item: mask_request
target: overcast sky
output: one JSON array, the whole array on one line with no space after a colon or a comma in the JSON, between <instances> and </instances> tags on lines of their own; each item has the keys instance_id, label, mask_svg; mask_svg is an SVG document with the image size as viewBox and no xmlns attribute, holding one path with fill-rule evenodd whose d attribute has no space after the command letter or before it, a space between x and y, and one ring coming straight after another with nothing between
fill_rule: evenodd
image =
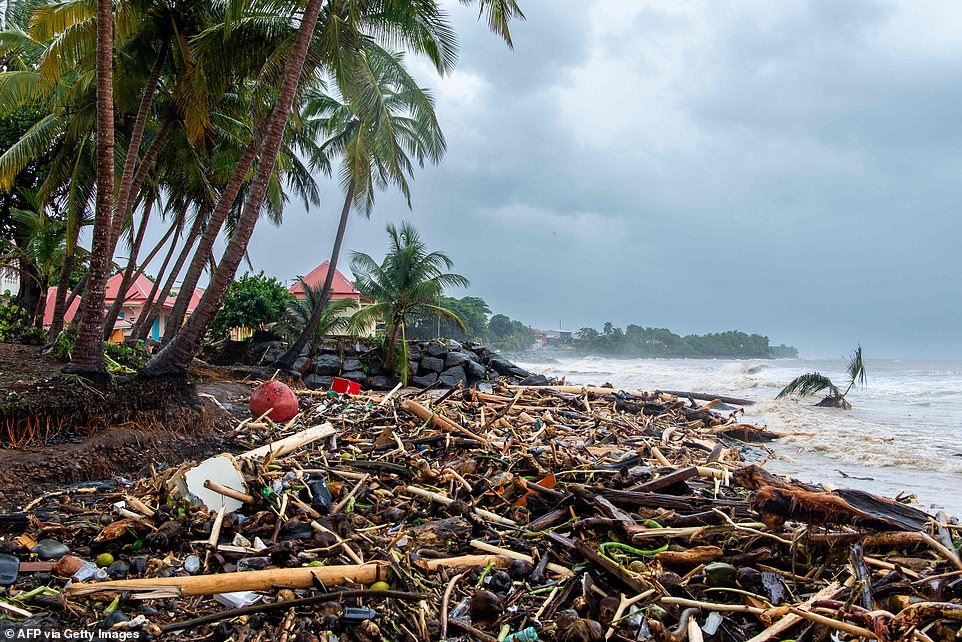
<instances>
[{"instance_id":1,"label":"overcast sky","mask_svg":"<svg viewBox=\"0 0 962 642\"><path fill-rule=\"evenodd\" d=\"M860 341L870 357L962 357L962 271L959 259L962 162L962 8L950 2L852 0L700 2L617 0L522 0L527 21L513 26L513 52L477 21L476 7L449 6L462 43L458 71L441 80L423 62L413 65L421 83L433 89L449 149L440 165L419 170L413 182L413 211L396 194L380 194L371 220L356 215L350 222L345 248L383 255L386 222L413 221L432 248L448 251L472 287L452 294L482 296L494 310L538 327L572 329L609 322L667 327L681 333L739 329L798 346L805 357L840 355ZM292 202L280 230L261 223L249 248L254 267L286 279L306 272L328 257L342 198L335 182L322 181L324 203L310 212Z\"/></svg>"}]
</instances>

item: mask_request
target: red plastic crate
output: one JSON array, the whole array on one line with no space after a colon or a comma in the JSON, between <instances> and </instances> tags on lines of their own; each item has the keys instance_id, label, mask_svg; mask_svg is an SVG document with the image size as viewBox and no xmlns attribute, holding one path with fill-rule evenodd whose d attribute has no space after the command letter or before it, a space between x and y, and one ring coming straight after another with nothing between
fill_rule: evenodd
<instances>
[{"instance_id":1,"label":"red plastic crate","mask_svg":"<svg viewBox=\"0 0 962 642\"><path fill-rule=\"evenodd\" d=\"M332 382L330 389L342 394L356 394L360 393L360 383L352 381L339 377L335 377Z\"/></svg>"}]
</instances>

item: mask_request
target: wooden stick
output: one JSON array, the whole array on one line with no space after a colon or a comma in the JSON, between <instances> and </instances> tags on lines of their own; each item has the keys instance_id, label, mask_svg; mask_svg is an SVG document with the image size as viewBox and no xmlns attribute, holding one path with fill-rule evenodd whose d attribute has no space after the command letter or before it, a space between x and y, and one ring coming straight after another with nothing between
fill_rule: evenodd
<instances>
[{"instance_id":1,"label":"wooden stick","mask_svg":"<svg viewBox=\"0 0 962 642\"><path fill-rule=\"evenodd\" d=\"M212 491L219 494L236 500L246 504L252 504L256 502L256 499L250 495L223 485L208 479L204 482L203 486Z\"/></svg>"},{"instance_id":2,"label":"wooden stick","mask_svg":"<svg viewBox=\"0 0 962 642\"><path fill-rule=\"evenodd\" d=\"M222 505L216 516L212 526L211 533L207 543L210 548L216 548L219 538L226 511L226 505Z\"/></svg>"},{"instance_id":3,"label":"wooden stick","mask_svg":"<svg viewBox=\"0 0 962 642\"><path fill-rule=\"evenodd\" d=\"M172 590L174 595L190 596L242 591L264 591L276 586L296 588L311 588L318 581L330 586L350 581L366 585L389 578L390 566L382 562L372 562L367 564L318 567L278 568L265 570L164 578L148 578L90 583L75 583L63 590L67 595L77 596L126 591L141 592Z\"/></svg>"},{"instance_id":4,"label":"wooden stick","mask_svg":"<svg viewBox=\"0 0 962 642\"><path fill-rule=\"evenodd\" d=\"M455 500L442 494L426 490L413 486L406 486L405 490L415 495L428 500L443 504L447 506L453 504ZM486 520L512 527L518 527L517 522L501 516L484 509L474 508L475 513Z\"/></svg>"},{"instance_id":5,"label":"wooden stick","mask_svg":"<svg viewBox=\"0 0 962 642\"><path fill-rule=\"evenodd\" d=\"M767 628L746 642L770 642L776 639L780 639L782 634L803 619L802 617L793 613L789 613ZM807 600L801 606L808 608L813 603L819 600L833 598L842 588L841 584L835 582L822 589Z\"/></svg>"},{"instance_id":6,"label":"wooden stick","mask_svg":"<svg viewBox=\"0 0 962 642\"><path fill-rule=\"evenodd\" d=\"M531 556L495 546L479 540L473 540L469 543L475 548L490 553L501 556L508 557L514 560L519 560L526 561L533 564L535 563ZM566 577L571 577L575 574L569 569L554 563L548 563L545 568L559 575Z\"/></svg>"},{"instance_id":7,"label":"wooden stick","mask_svg":"<svg viewBox=\"0 0 962 642\"><path fill-rule=\"evenodd\" d=\"M272 454L274 458L281 457L307 444L335 435L338 431L327 421L323 424L314 426L285 438L248 451L240 455L241 458L251 458L262 457Z\"/></svg>"},{"instance_id":8,"label":"wooden stick","mask_svg":"<svg viewBox=\"0 0 962 642\"><path fill-rule=\"evenodd\" d=\"M441 568L454 567L484 567L491 563L496 568L506 568L514 558L503 555L492 554L492 555L469 554L454 557L444 558L432 558L428 559L424 558L418 560L414 563L419 567L427 571L432 572Z\"/></svg>"},{"instance_id":9,"label":"wooden stick","mask_svg":"<svg viewBox=\"0 0 962 642\"><path fill-rule=\"evenodd\" d=\"M789 611L793 614L821 625L859 637L871 639L877 639L875 633L868 629L854 625L815 613L793 607L789 607Z\"/></svg>"},{"instance_id":10,"label":"wooden stick","mask_svg":"<svg viewBox=\"0 0 962 642\"><path fill-rule=\"evenodd\" d=\"M404 399L401 404L402 409L413 414L425 422L430 422L443 431L450 432L460 432L472 438L485 444L490 443L487 439L465 428L445 417L437 414L411 399Z\"/></svg>"},{"instance_id":11,"label":"wooden stick","mask_svg":"<svg viewBox=\"0 0 962 642\"><path fill-rule=\"evenodd\" d=\"M764 614L766 611L763 609L744 605L711 603L697 600L667 596L657 600L659 603L679 606L700 608L711 611L748 613L758 615Z\"/></svg>"},{"instance_id":12,"label":"wooden stick","mask_svg":"<svg viewBox=\"0 0 962 642\"><path fill-rule=\"evenodd\" d=\"M441 612L441 640L447 640L448 608L451 595L456 584L463 575L463 573L452 577L445 590L442 601Z\"/></svg>"},{"instance_id":13,"label":"wooden stick","mask_svg":"<svg viewBox=\"0 0 962 642\"><path fill-rule=\"evenodd\" d=\"M346 541L341 538L338 534L328 529L316 521L311 520L310 525L314 530L327 533L333 536L347 555L357 564L362 564L363 560Z\"/></svg>"},{"instance_id":14,"label":"wooden stick","mask_svg":"<svg viewBox=\"0 0 962 642\"><path fill-rule=\"evenodd\" d=\"M124 499L132 508L149 517L154 517L155 511L149 507L136 497L128 494L129 495L124 495Z\"/></svg>"}]
</instances>

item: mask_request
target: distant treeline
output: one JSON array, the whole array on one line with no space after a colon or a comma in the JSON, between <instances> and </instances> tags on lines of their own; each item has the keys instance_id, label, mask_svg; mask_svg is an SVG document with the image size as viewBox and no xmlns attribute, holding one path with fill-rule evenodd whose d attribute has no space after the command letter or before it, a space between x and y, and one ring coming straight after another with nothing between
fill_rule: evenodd
<instances>
[{"instance_id":1,"label":"distant treeline","mask_svg":"<svg viewBox=\"0 0 962 642\"><path fill-rule=\"evenodd\" d=\"M439 304L457 314L465 326L463 330L450 320L436 316L418 316L408 319L407 338L412 339L427 339L437 337L445 337L466 340L481 341L497 350L510 351L523 351L531 349L536 340L536 333L521 321L513 320L502 314L494 314L483 299L469 296L459 299L451 297L442 297Z\"/></svg>"},{"instance_id":2,"label":"distant treeline","mask_svg":"<svg viewBox=\"0 0 962 642\"><path fill-rule=\"evenodd\" d=\"M685 358L794 358L798 356L797 348L784 345L771 346L767 337L735 331L698 335L680 336L667 329L644 327L632 324L623 330L608 321L601 331L585 328L560 338L548 338L549 345L559 347L572 346L581 353L611 356ZM493 314L486 302L478 297L442 297L439 304L456 313L466 326L463 330L450 320L433 316L415 316L408 319L407 339L427 339L437 337L481 341L495 349L510 352L527 351L536 345L537 333L521 321L511 319L502 314Z\"/></svg>"},{"instance_id":3,"label":"distant treeline","mask_svg":"<svg viewBox=\"0 0 962 642\"><path fill-rule=\"evenodd\" d=\"M580 352L602 355L636 357L705 358L793 358L798 356L798 349L787 345L771 346L768 337L736 331L682 336L664 328L642 327L631 323L623 330L608 321L601 331L588 327L581 329L573 334L572 342Z\"/></svg>"}]
</instances>

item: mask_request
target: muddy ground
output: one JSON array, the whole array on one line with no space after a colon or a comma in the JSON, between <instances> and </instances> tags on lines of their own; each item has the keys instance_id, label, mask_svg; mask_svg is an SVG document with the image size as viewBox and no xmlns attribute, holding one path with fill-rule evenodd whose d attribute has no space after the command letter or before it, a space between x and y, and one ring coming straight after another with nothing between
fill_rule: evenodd
<instances>
[{"instance_id":1,"label":"muddy ground","mask_svg":"<svg viewBox=\"0 0 962 642\"><path fill-rule=\"evenodd\" d=\"M29 407L30 421L54 427L38 429L37 438L16 447L7 442L0 446L0 510L14 510L39 494L69 485L124 476L137 477L149 472L151 466L163 467L201 458L226 449L224 437L246 413L251 386L245 380L245 373L224 369L206 369L195 376L196 396L192 404L176 399L142 411L118 412L115 417L99 410L91 417L88 409L101 403L101 397L75 381L65 381L56 377L63 363L43 354L35 347L0 343L0 404L20 404Z\"/></svg>"}]
</instances>

